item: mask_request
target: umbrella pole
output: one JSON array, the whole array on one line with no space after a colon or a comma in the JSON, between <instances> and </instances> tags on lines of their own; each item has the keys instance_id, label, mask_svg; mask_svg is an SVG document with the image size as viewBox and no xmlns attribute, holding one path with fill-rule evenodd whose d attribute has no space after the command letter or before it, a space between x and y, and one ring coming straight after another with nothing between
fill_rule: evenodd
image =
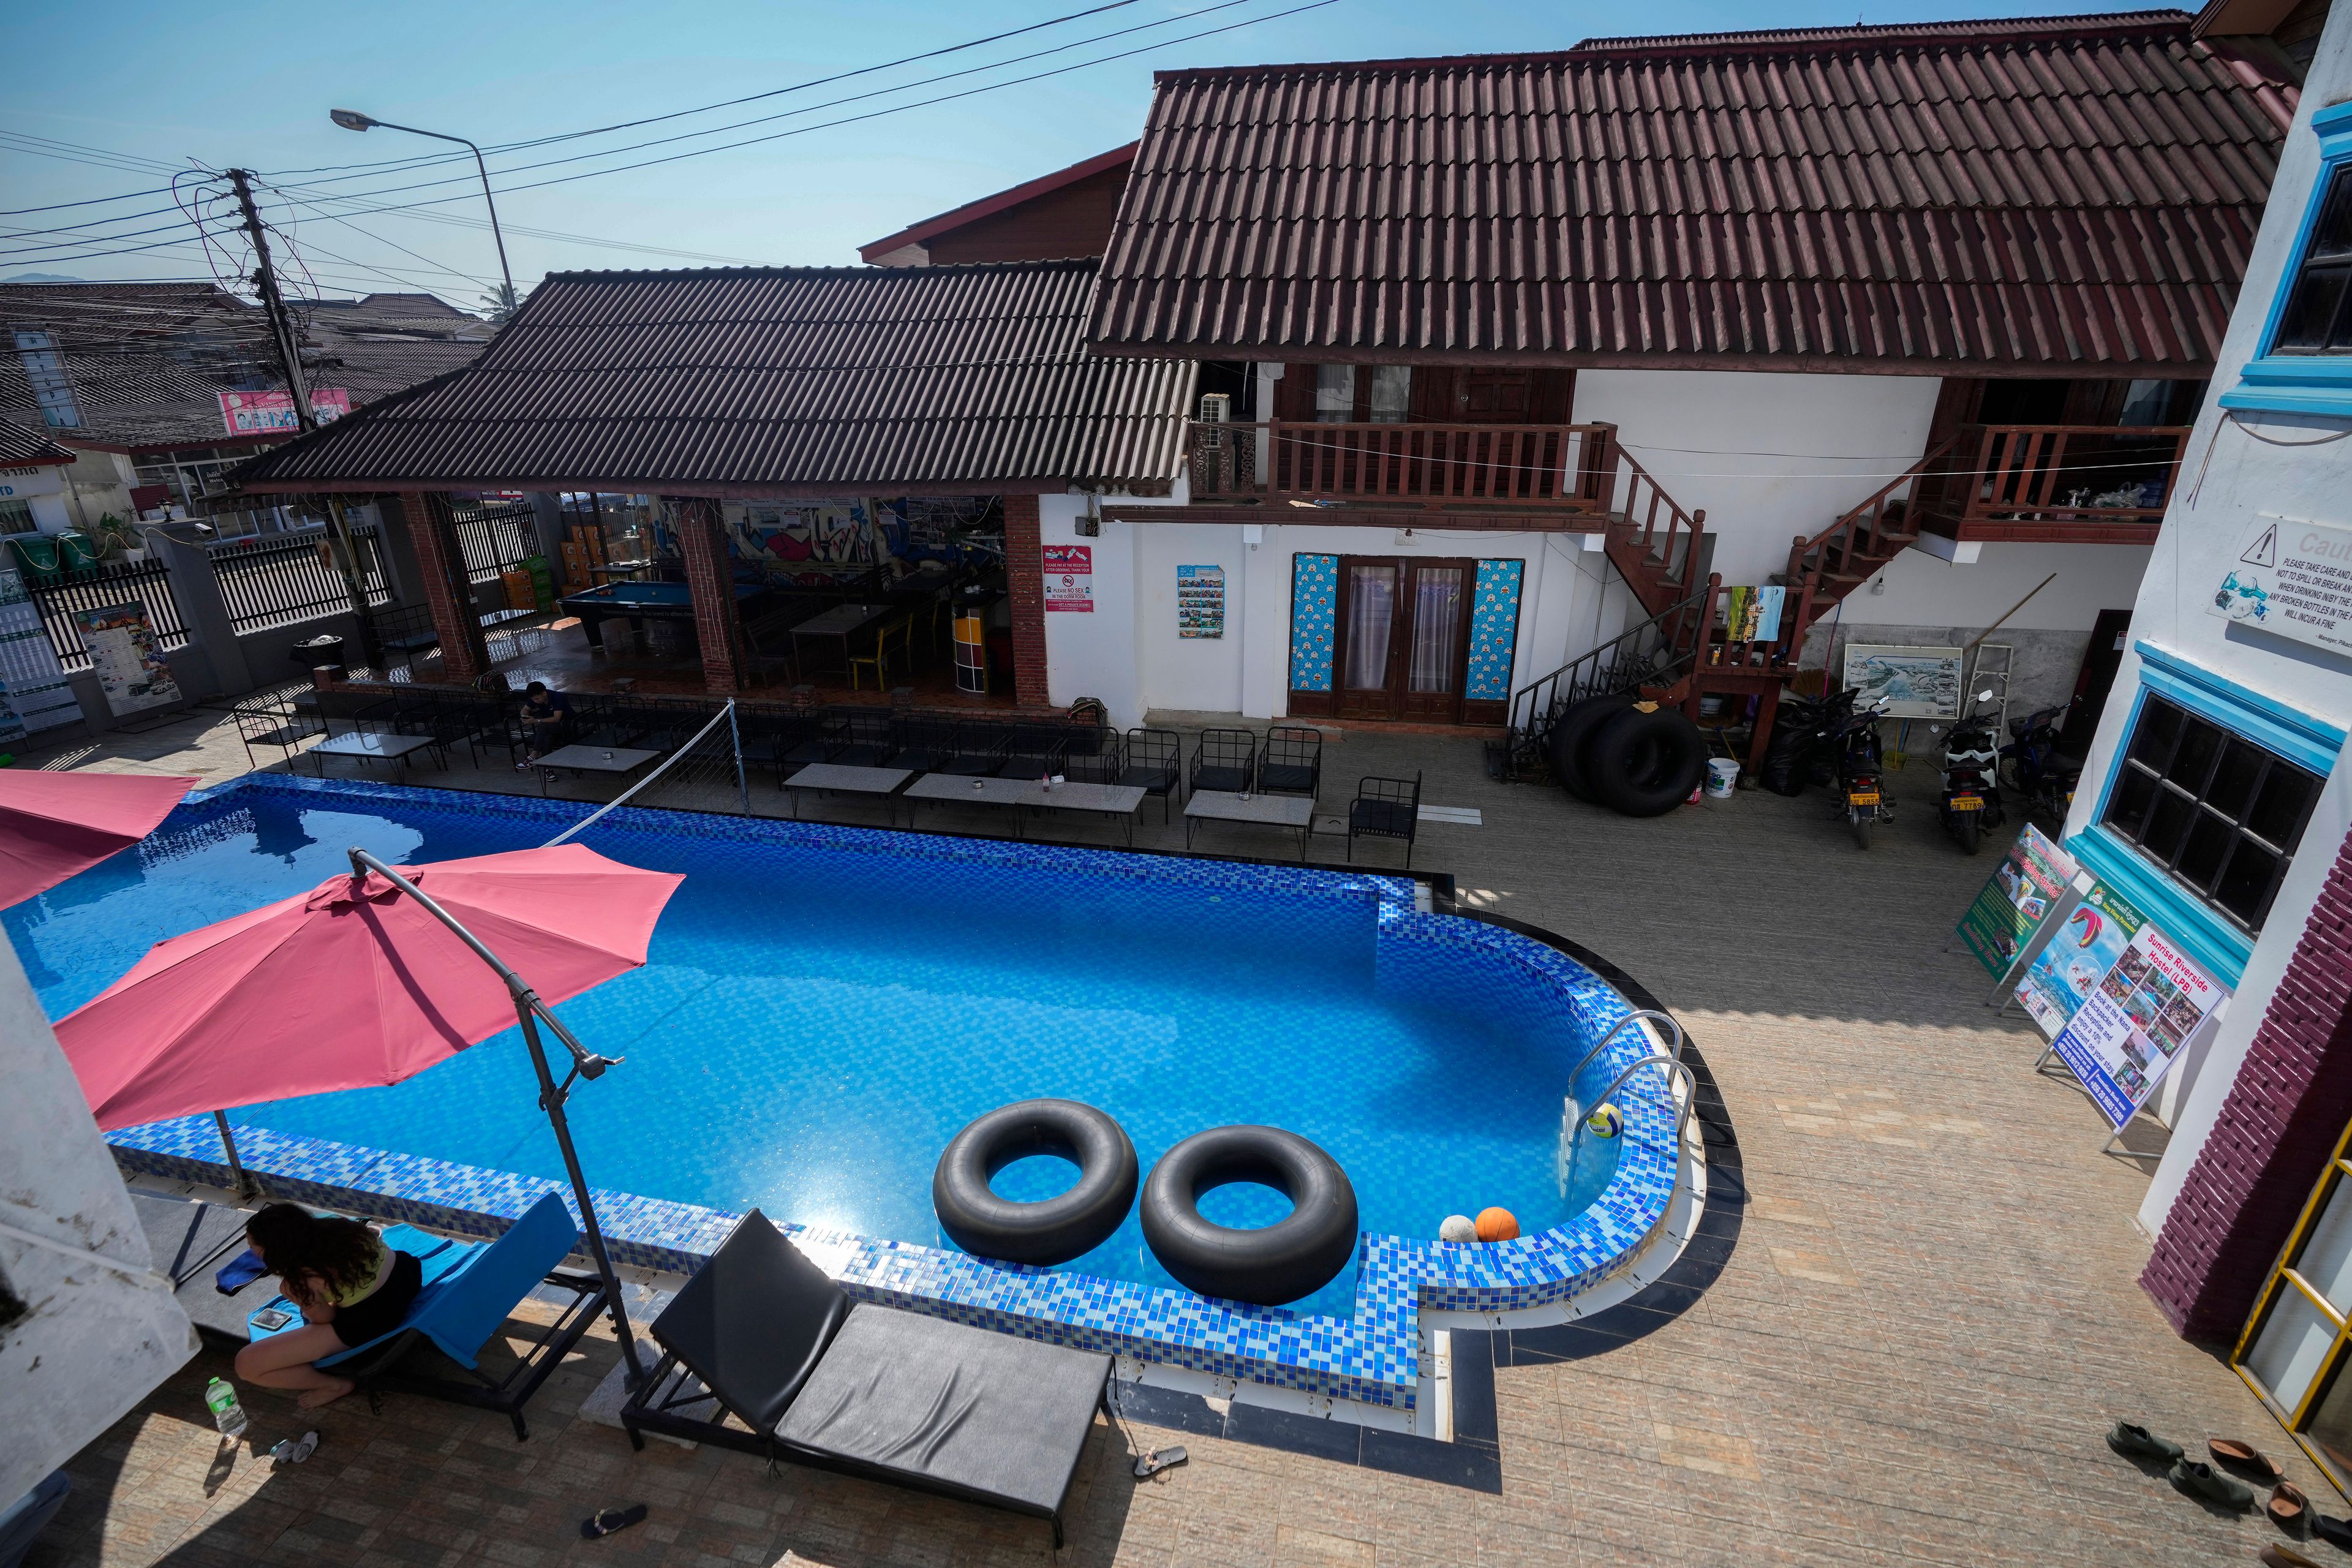
<instances>
[{"instance_id":1,"label":"umbrella pole","mask_svg":"<svg viewBox=\"0 0 2352 1568\"><path fill-rule=\"evenodd\" d=\"M240 1196L249 1198L260 1196L258 1184L243 1168L225 1112L216 1110L214 1114L229 1166L233 1173L236 1191Z\"/></svg>"},{"instance_id":2,"label":"umbrella pole","mask_svg":"<svg viewBox=\"0 0 2352 1568\"><path fill-rule=\"evenodd\" d=\"M518 999L518 1016L541 1088L541 1103L549 1115L571 1182L593 1258L606 1292L610 1311L627 1367L626 1380L633 1390L643 1384L646 1374L626 1314L621 1286L615 1274L574 1147L563 1109L565 1090L555 1082L539 1036L532 1007Z\"/></svg>"}]
</instances>

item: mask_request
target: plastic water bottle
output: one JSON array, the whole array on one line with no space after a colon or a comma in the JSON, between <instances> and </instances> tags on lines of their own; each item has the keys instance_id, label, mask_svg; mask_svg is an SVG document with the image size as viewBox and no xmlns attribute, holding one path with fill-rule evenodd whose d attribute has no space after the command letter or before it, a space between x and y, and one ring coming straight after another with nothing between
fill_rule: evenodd
<instances>
[{"instance_id":1,"label":"plastic water bottle","mask_svg":"<svg viewBox=\"0 0 2352 1568\"><path fill-rule=\"evenodd\" d=\"M233 1386L224 1380L215 1376L205 1388L205 1402L224 1439L234 1439L243 1435L247 1426L247 1418L239 1403Z\"/></svg>"}]
</instances>

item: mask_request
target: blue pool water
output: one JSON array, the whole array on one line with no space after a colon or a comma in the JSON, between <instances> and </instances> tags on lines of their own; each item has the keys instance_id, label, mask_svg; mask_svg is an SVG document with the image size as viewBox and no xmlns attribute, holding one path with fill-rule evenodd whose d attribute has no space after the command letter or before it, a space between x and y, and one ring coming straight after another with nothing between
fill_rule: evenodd
<instances>
[{"instance_id":1,"label":"blue pool water","mask_svg":"<svg viewBox=\"0 0 2352 1568\"><path fill-rule=\"evenodd\" d=\"M948 1247L929 1203L932 1169L948 1139L975 1115L1017 1099L1058 1095L1102 1107L1126 1126L1145 1168L1182 1136L1220 1123L1261 1122L1295 1130L1328 1150L1353 1180L1364 1228L1428 1238L1444 1215L1502 1205L1530 1232L1567 1221L1588 1206L1614 1169L1603 1144L1561 1194L1554 1168L1566 1041L1520 1038L1472 1015L1376 994L1372 900L1365 892L1284 900L1043 867L1009 876L1000 866L598 826L583 840L613 858L686 875L656 931L648 963L558 1009L585 1044L626 1064L575 1092L569 1110L585 1168L597 1186ZM557 827L488 809L247 790L230 805L183 807L152 840L4 915L6 930L52 1017L94 996L157 941L310 888L346 868L350 845L412 864L530 847ZM541 1176L562 1174L519 1037L509 1031L400 1086L252 1105L235 1119L262 1127ZM1168 1287L1131 1215L1122 1232L1069 1268ZM1203 1207L1226 1225L1267 1224L1287 1206L1269 1190L1236 1185L1212 1194ZM1007 1170L997 1187L1012 1197L1048 1196L1076 1175L1063 1162L1036 1159ZM1354 1281L1346 1274L1300 1308L1349 1316Z\"/></svg>"}]
</instances>

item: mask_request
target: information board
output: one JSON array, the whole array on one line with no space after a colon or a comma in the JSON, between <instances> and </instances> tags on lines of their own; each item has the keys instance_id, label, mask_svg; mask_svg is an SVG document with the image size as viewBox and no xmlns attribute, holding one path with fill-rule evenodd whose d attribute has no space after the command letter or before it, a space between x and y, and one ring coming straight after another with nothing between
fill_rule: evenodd
<instances>
[{"instance_id":1,"label":"information board","mask_svg":"<svg viewBox=\"0 0 2352 1568\"><path fill-rule=\"evenodd\" d=\"M2257 517L2242 532L2232 565L2216 591L2208 613L2339 653L2352 652L2352 529L2264 514Z\"/></svg>"},{"instance_id":2,"label":"information board","mask_svg":"<svg viewBox=\"0 0 2352 1568\"><path fill-rule=\"evenodd\" d=\"M2130 1121L2199 1030L2220 1011L2229 994L2152 924L2143 922L2053 1042L2052 1049L2067 1065L2118 1131Z\"/></svg>"},{"instance_id":3,"label":"information board","mask_svg":"<svg viewBox=\"0 0 2352 1568\"><path fill-rule=\"evenodd\" d=\"M1043 546L1044 608L1049 612L1091 613L1094 609L1091 567L1091 546Z\"/></svg>"},{"instance_id":4,"label":"information board","mask_svg":"<svg viewBox=\"0 0 2352 1568\"><path fill-rule=\"evenodd\" d=\"M1958 925L1958 935L1988 972L1996 976L2005 975L2033 945L2034 937L2043 925L2072 911L2071 885L2078 871L2074 858L2029 822Z\"/></svg>"},{"instance_id":5,"label":"information board","mask_svg":"<svg viewBox=\"0 0 2352 1568\"><path fill-rule=\"evenodd\" d=\"M2026 969L2013 994L2045 1036L2053 1039L2095 993L2103 979L2146 922L2146 915L2103 881L2095 880Z\"/></svg>"},{"instance_id":6,"label":"information board","mask_svg":"<svg viewBox=\"0 0 2352 1568\"><path fill-rule=\"evenodd\" d=\"M1223 568L1212 564L1179 564L1178 569L1178 634L1181 638L1222 638L1225 613L1225 591Z\"/></svg>"},{"instance_id":7,"label":"information board","mask_svg":"<svg viewBox=\"0 0 2352 1568\"><path fill-rule=\"evenodd\" d=\"M131 603L77 613L73 618L110 712L115 714L178 702L183 697L168 664L159 650L144 604Z\"/></svg>"}]
</instances>

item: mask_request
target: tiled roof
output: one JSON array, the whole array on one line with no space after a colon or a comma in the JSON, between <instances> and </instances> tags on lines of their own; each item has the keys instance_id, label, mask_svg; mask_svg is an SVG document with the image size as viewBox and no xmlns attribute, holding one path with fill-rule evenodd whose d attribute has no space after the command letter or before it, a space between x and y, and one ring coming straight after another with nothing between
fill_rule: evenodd
<instances>
[{"instance_id":1,"label":"tiled roof","mask_svg":"<svg viewBox=\"0 0 2352 1568\"><path fill-rule=\"evenodd\" d=\"M1131 142L1055 172L970 202L859 247L860 258L874 264L908 246L926 246L942 236L1059 191L1083 180L1131 165L1138 143Z\"/></svg>"},{"instance_id":2,"label":"tiled roof","mask_svg":"<svg viewBox=\"0 0 2352 1568\"><path fill-rule=\"evenodd\" d=\"M2027 374L2071 365L2193 376L2210 367L2244 267L2295 96L2288 78L2227 43L2192 40L2186 14L2162 13L1589 42L1561 53L1162 73L1090 319L1090 340L1114 352L1248 354L1670 366L1968 368Z\"/></svg>"},{"instance_id":3,"label":"tiled roof","mask_svg":"<svg viewBox=\"0 0 2352 1568\"><path fill-rule=\"evenodd\" d=\"M239 484L274 489L609 485L614 488L766 493L883 489L1047 489L1067 483L1162 489L1173 479L1191 365L1099 359L1085 351L1079 334L1097 264L1090 260L904 268L778 268L552 274L475 363L268 453L237 471Z\"/></svg>"},{"instance_id":4,"label":"tiled roof","mask_svg":"<svg viewBox=\"0 0 2352 1568\"><path fill-rule=\"evenodd\" d=\"M73 462L76 455L37 431L0 421L0 468L23 467Z\"/></svg>"}]
</instances>

